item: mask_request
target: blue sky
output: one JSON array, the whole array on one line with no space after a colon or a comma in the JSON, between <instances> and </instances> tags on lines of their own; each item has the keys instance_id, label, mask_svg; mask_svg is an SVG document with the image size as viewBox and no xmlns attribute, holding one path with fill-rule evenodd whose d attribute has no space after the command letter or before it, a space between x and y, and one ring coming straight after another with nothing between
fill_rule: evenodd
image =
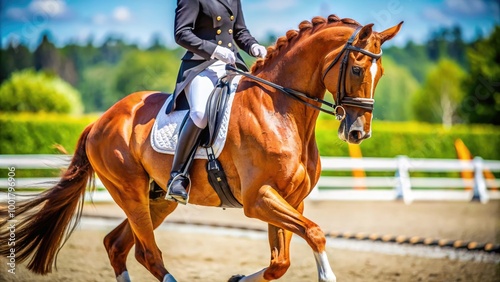
<instances>
[{"instance_id":1,"label":"blue sky","mask_svg":"<svg viewBox=\"0 0 500 282\"><path fill-rule=\"evenodd\" d=\"M255 37L262 40L266 39L270 33L280 36L285 34L288 29L296 29L301 20L309 20L316 15L325 16L336 13L339 17L350 17L363 24L374 23L376 31L381 31L404 20L405 24L401 32L393 43L401 45L411 39L421 44L433 30L443 26L461 25L466 39L474 38L479 30L484 34L489 34L495 25L500 25L500 8L497 0L369 0L346 1L306 0L242 0L247 26ZM173 22L176 0L1 0L1 16L0 27L3 47L10 40L28 43L32 48L38 44L41 33L48 30L58 46L70 41L85 42L92 36L97 45L110 34L119 34L128 41L137 43L144 47L149 46L153 34L159 35L168 46L175 46L173 38Z\"/></svg>"}]
</instances>

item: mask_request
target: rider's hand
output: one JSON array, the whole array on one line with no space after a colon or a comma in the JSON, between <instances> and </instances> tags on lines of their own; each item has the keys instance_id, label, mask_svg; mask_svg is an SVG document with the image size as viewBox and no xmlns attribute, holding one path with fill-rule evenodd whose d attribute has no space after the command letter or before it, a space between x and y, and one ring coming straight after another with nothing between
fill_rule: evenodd
<instances>
[{"instance_id":1,"label":"rider's hand","mask_svg":"<svg viewBox=\"0 0 500 282\"><path fill-rule=\"evenodd\" d=\"M212 57L217 59L227 64L231 64L231 65L235 64L236 60L235 56L233 51L227 48L219 46L217 46L213 54L212 53Z\"/></svg>"},{"instance_id":2,"label":"rider's hand","mask_svg":"<svg viewBox=\"0 0 500 282\"><path fill-rule=\"evenodd\" d=\"M265 47L261 45L257 44L253 44L251 47L251 52L254 57L256 57L265 58L267 54L267 51Z\"/></svg>"}]
</instances>

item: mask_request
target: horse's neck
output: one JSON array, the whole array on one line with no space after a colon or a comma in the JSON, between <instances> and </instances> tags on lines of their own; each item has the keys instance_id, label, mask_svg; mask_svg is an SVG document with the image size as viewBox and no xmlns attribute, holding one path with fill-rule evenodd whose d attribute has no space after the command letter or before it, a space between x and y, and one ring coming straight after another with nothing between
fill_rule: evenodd
<instances>
[{"instance_id":1,"label":"horse's neck","mask_svg":"<svg viewBox=\"0 0 500 282\"><path fill-rule=\"evenodd\" d=\"M258 74L259 76L284 87L304 93L311 97L323 98L326 91L320 82L320 69L317 62L306 58L296 58L296 59L281 63L271 70L264 70ZM265 104L274 107L267 110L281 113L282 118L287 120L287 122L291 121L295 124L294 129L303 141L303 144L308 142L313 138L315 125L319 112L276 89L271 89L270 93L263 93L262 99L267 100Z\"/></svg>"}]
</instances>

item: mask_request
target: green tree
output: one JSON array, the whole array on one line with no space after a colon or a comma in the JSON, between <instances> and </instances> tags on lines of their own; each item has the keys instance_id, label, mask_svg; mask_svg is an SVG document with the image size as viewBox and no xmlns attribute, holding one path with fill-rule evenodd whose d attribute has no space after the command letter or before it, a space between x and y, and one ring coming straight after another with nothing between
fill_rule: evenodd
<instances>
[{"instance_id":1,"label":"green tree","mask_svg":"<svg viewBox=\"0 0 500 282\"><path fill-rule=\"evenodd\" d=\"M163 44L161 35L157 33L153 35L151 40L152 44L151 45L148 49L150 51L160 50L165 49L165 45Z\"/></svg>"},{"instance_id":2,"label":"green tree","mask_svg":"<svg viewBox=\"0 0 500 282\"><path fill-rule=\"evenodd\" d=\"M132 44L132 45L128 44L118 35L111 35L106 38L103 44L99 48L100 56L100 60L105 62L115 64L121 62L123 56L129 52L134 50L138 50L137 46Z\"/></svg>"},{"instance_id":3,"label":"green tree","mask_svg":"<svg viewBox=\"0 0 500 282\"><path fill-rule=\"evenodd\" d=\"M6 49L4 50L0 50L0 83L8 78L12 72L24 69L33 67L33 56L27 47L21 44L17 44L13 41L10 41Z\"/></svg>"},{"instance_id":4,"label":"green tree","mask_svg":"<svg viewBox=\"0 0 500 282\"><path fill-rule=\"evenodd\" d=\"M383 59L384 70L384 74L377 85L375 98L376 102L374 110L374 119L397 121L405 121L411 119L411 106L410 108L411 95L418 89L419 85L417 81L406 66L397 64L389 57Z\"/></svg>"},{"instance_id":5,"label":"green tree","mask_svg":"<svg viewBox=\"0 0 500 282\"><path fill-rule=\"evenodd\" d=\"M180 63L180 59L173 53L165 50L147 51L137 50L139 51L132 51L125 56L118 66L116 71L115 86L116 93L120 93L115 97L115 101L133 92L145 90L154 90L166 92L173 91Z\"/></svg>"},{"instance_id":6,"label":"green tree","mask_svg":"<svg viewBox=\"0 0 500 282\"><path fill-rule=\"evenodd\" d=\"M465 78L465 73L457 63L448 59L441 59L434 70L429 73L425 82L421 88L413 95L412 104L413 113L418 121L422 121L436 123L440 122L445 127L449 127L458 120L457 110L464 97L464 93L461 87L462 82Z\"/></svg>"},{"instance_id":7,"label":"green tree","mask_svg":"<svg viewBox=\"0 0 500 282\"><path fill-rule=\"evenodd\" d=\"M49 39L50 35L46 33L42 35L42 39L40 44L37 48L34 53L34 62L35 70L40 71L40 70L52 72L56 74L71 84L75 86L78 81L78 77L75 66L73 61L67 58Z\"/></svg>"},{"instance_id":8,"label":"green tree","mask_svg":"<svg viewBox=\"0 0 500 282\"><path fill-rule=\"evenodd\" d=\"M426 45L428 57L433 61L436 62L443 58L449 58L457 62L462 66L465 66L466 60L466 44L463 39L461 27L456 25L448 28L444 27L437 30L433 31Z\"/></svg>"},{"instance_id":9,"label":"green tree","mask_svg":"<svg viewBox=\"0 0 500 282\"><path fill-rule=\"evenodd\" d=\"M80 96L77 90L57 76L42 72L36 72L31 69L25 70L13 73L11 77L0 86L0 112L52 112L78 114L82 112L83 108Z\"/></svg>"},{"instance_id":10,"label":"green tree","mask_svg":"<svg viewBox=\"0 0 500 282\"><path fill-rule=\"evenodd\" d=\"M423 83L425 81L426 75L435 64L429 58L427 54L425 45L418 45L412 41L409 41L404 48L392 46L383 50L384 54L383 59L390 58L400 66L403 66L409 70L412 75L419 83Z\"/></svg>"},{"instance_id":11,"label":"green tree","mask_svg":"<svg viewBox=\"0 0 500 282\"><path fill-rule=\"evenodd\" d=\"M480 41L473 47L468 50L468 57L470 64L470 72L464 83L464 87L466 92L466 97L461 106L461 115L466 122L473 123L488 123L500 125L500 82L500 26L497 26L489 38Z\"/></svg>"},{"instance_id":12,"label":"green tree","mask_svg":"<svg viewBox=\"0 0 500 282\"><path fill-rule=\"evenodd\" d=\"M106 63L103 63L85 68L82 75L82 79L78 86L78 88L82 94L82 98L86 112L101 112L106 110L116 102L117 93L115 95L114 85L115 67Z\"/></svg>"}]
</instances>

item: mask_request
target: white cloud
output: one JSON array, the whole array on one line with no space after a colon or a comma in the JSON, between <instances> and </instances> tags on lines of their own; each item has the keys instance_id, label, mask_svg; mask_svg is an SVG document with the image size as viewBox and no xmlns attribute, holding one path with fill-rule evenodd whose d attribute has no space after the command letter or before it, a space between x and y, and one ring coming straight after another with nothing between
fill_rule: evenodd
<instances>
[{"instance_id":1,"label":"white cloud","mask_svg":"<svg viewBox=\"0 0 500 282\"><path fill-rule=\"evenodd\" d=\"M267 8L271 10L272 11L281 11L286 10L290 8L292 8L298 5L297 0L290 0L286 1L270 1L266 3Z\"/></svg>"},{"instance_id":2,"label":"white cloud","mask_svg":"<svg viewBox=\"0 0 500 282\"><path fill-rule=\"evenodd\" d=\"M27 16L26 11L20 8L9 8L6 12L6 16L11 19L13 19L19 21L23 21L26 17Z\"/></svg>"},{"instance_id":3,"label":"white cloud","mask_svg":"<svg viewBox=\"0 0 500 282\"><path fill-rule=\"evenodd\" d=\"M98 13L100 14L95 14L92 18L92 22L97 25L103 25L107 23L108 19L108 17L104 14Z\"/></svg>"},{"instance_id":4,"label":"white cloud","mask_svg":"<svg viewBox=\"0 0 500 282\"><path fill-rule=\"evenodd\" d=\"M17 21L24 21L31 20L34 18L39 18L59 20L67 20L72 19L72 14L65 1L63 0L32 0L27 7L23 8L15 8L15 7L7 9L6 14L8 18Z\"/></svg>"},{"instance_id":5,"label":"white cloud","mask_svg":"<svg viewBox=\"0 0 500 282\"><path fill-rule=\"evenodd\" d=\"M93 24L101 26L109 24L119 24L129 22L132 18L132 13L131 13L129 8L122 6L120 6L115 8L110 12L112 13L97 13L93 15L91 20Z\"/></svg>"},{"instance_id":6,"label":"white cloud","mask_svg":"<svg viewBox=\"0 0 500 282\"><path fill-rule=\"evenodd\" d=\"M266 0L262 1L256 1L249 3L248 4L244 2L243 4L244 8L260 10L264 9L268 11L271 11L278 12L287 10L291 8L297 7L299 4L298 0L277 1L275 0L273 1Z\"/></svg>"},{"instance_id":7,"label":"white cloud","mask_svg":"<svg viewBox=\"0 0 500 282\"><path fill-rule=\"evenodd\" d=\"M30 12L34 13L34 14L38 13L39 14L45 14L52 17L57 17L65 15L68 11L67 5L66 5L65 1L61 0L35 0L30 3L30 4L28 8Z\"/></svg>"},{"instance_id":8,"label":"white cloud","mask_svg":"<svg viewBox=\"0 0 500 282\"><path fill-rule=\"evenodd\" d=\"M446 0L445 3L447 8L454 12L460 13L466 15L476 15L485 13L488 9L488 4L483 0Z\"/></svg>"},{"instance_id":9,"label":"white cloud","mask_svg":"<svg viewBox=\"0 0 500 282\"><path fill-rule=\"evenodd\" d=\"M424 9L423 14L424 18L437 23L447 25L452 25L454 20L444 13L439 9L435 8L428 8Z\"/></svg>"},{"instance_id":10,"label":"white cloud","mask_svg":"<svg viewBox=\"0 0 500 282\"><path fill-rule=\"evenodd\" d=\"M92 31L87 27L83 27L76 33L77 37L76 38L78 42L85 42L91 38L92 38Z\"/></svg>"},{"instance_id":11,"label":"white cloud","mask_svg":"<svg viewBox=\"0 0 500 282\"><path fill-rule=\"evenodd\" d=\"M131 17L131 13L128 7L121 6L114 9L112 15L113 19L117 21L118 22L126 22L130 21Z\"/></svg>"}]
</instances>

